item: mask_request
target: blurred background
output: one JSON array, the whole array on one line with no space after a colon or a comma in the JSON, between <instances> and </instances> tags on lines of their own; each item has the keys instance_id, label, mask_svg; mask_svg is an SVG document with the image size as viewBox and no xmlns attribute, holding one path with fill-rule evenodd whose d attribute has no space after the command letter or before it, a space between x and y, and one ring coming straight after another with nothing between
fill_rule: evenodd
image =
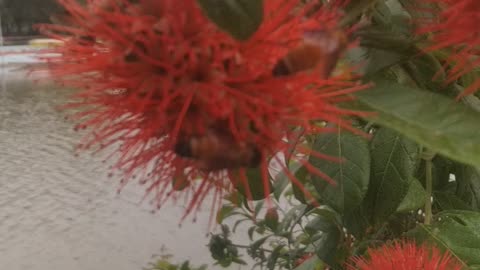
<instances>
[{"instance_id":1,"label":"blurred background","mask_svg":"<svg viewBox=\"0 0 480 270\"><path fill-rule=\"evenodd\" d=\"M1 23L0 44L0 259L1 269L16 270L114 270L132 270L141 269L157 259L160 254L173 254L172 262L190 261L195 265L212 263L208 249L207 225L210 213L208 202L195 223L187 219L180 228L178 224L183 212L182 206L168 205L158 212L154 213L148 201L141 204L145 188L134 183L129 185L118 195L119 177L108 177L109 164L102 162L103 156L86 153L76 158L73 148L83 135L73 131L71 122L65 121L62 113L56 107L65 101L65 92L46 81L36 82L26 72L29 66L38 63L34 51L48 46L49 42L41 37L35 29L34 24L49 22L51 15L61 11L54 0L0 0L0 19Z\"/></svg>"}]
</instances>

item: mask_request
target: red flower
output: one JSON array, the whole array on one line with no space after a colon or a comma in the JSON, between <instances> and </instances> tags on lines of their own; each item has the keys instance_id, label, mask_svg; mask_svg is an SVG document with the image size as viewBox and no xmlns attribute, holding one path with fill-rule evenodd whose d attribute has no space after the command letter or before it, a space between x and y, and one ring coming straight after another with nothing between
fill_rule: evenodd
<instances>
[{"instance_id":1,"label":"red flower","mask_svg":"<svg viewBox=\"0 0 480 270\"><path fill-rule=\"evenodd\" d=\"M443 49L449 49L449 55L447 62L453 66L448 71L448 82L453 82L480 65L480 61L478 48L480 45L480 30L478 26L480 23L480 1L476 0L426 0L425 2L429 4L438 4L437 8L430 7L428 10L429 18L422 22L418 30L419 34L431 33L432 37L431 41L432 45L428 47L428 51ZM469 85L461 95L467 95L477 91L480 87L480 79L478 79Z\"/></svg>"},{"instance_id":2,"label":"red flower","mask_svg":"<svg viewBox=\"0 0 480 270\"><path fill-rule=\"evenodd\" d=\"M249 195L245 168L259 168L264 184L268 188L268 160L277 153L289 149L292 143L283 140L293 127L302 127L306 135L329 131L312 122L320 120L331 122L352 130L344 117L362 114L338 108L336 103L350 100L348 94L366 87L340 77L325 79L325 69L279 75L272 72L287 53L302 44L305 33L311 31L338 32L337 22L340 15L337 4L315 10L311 4L298 8L298 0L265 0L264 20L260 28L248 41L240 42L223 32L205 17L195 0L144 0L134 5L125 0L88 1L86 7L73 0L58 0L68 10L63 18L64 24L42 26L43 32L64 41L64 45L53 50L60 56L47 59L53 77L61 84L78 89L68 107L78 111L71 117L80 122L79 127L89 128L91 132L80 148L101 147L114 147L113 153L121 154L114 168L124 172L124 183L135 176L148 187L148 194L152 194L159 207L166 199L178 197L174 190L183 190L188 197L187 214L197 209L210 191L214 190L214 201L220 202L222 192L231 190L231 186L245 185ZM304 149L306 153L323 157L323 155ZM292 183L300 185L291 174ZM319 173L311 166L307 166L311 171ZM196 180L200 180L199 184L189 185Z\"/></svg>"},{"instance_id":3,"label":"red flower","mask_svg":"<svg viewBox=\"0 0 480 270\"><path fill-rule=\"evenodd\" d=\"M436 248L425 245L419 246L412 242L397 242L392 245L385 245L377 249L368 249L368 258L357 257L352 260L352 264L348 266L348 270L458 270L462 269L462 265L448 253L443 254Z\"/></svg>"}]
</instances>

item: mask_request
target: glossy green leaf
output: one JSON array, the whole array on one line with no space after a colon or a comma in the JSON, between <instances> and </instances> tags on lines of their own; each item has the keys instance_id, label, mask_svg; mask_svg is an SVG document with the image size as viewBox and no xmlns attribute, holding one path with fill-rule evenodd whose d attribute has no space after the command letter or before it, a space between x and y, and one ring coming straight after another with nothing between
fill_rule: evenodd
<instances>
[{"instance_id":1,"label":"glossy green leaf","mask_svg":"<svg viewBox=\"0 0 480 270\"><path fill-rule=\"evenodd\" d=\"M321 201L327 204L339 212L346 212L353 211L363 199L367 191L370 177L370 153L367 139L338 128L338 131L334 133L325 133L316 137L313 149L321 153L343 160L342 162L333 162L311 156L309 160L311 164L327 175L335 181L336 185L330 184L321 177L316 175L312 175L312 182L320 196Z\"/></svg>"},{"instance_id":2,"label":"glossy green leaf","mask_svg":"<svg viewBox=\"0 0 480 270\"><path fill-rule=\"evenodd\" d=\"M358 99L357 108L376 112L368 119L395 130L435 152L458 161L480 167L480 137L477 132L480 128L480 113L460 103L438 94L401 85L390 81L378 80L375 87L355 94Z\"/></svg>"},{"instance_id":3,"label":"glossy green leaf","mask_svg":"<svg viewBox=\"0 0 480 270\"><path fill-rule=\"evenodd\" d=\"M209 19L222 29L230 34L235 38L241 40L246 40L258 29L263 19L263 0L197 0L197 1Z\"/></svg>"},{"instance_id":4,"label":"glossy green leaf","mask_svg":"<svg viewBox=\"0 0 480 270\"><path fill-rule=\"evenodd\" d=\"M397 209L397 212L401 213L405 213L407 212L416 210L423 207L427 198L427 194L425 190L421 184L418 179L412 179L409 186L408 191L402 202L400 204Z\"/></svg>"},{"instance_id":5,"label":"glossy green leaf","mask_svg":"<svg viewBox=\"0 0 480 270\"><path fill-rule=\"evenodd\" d=\"M380 128L375 134L372 140L371 145L372 171L369 190L369 199L373 208L373 221L378 224L386 220L389 216L393 214L401 204L408 192L419 160L420 148L416 143L406 138L393 130L386 128Z\"/></svg>"},{"instance_id":6,"label":"glossy green leaf","mask_svg":"<svg viewBox=\"0 0 480 270\"><path fill-rule=\"evenodd\" d=\"M410 232L409 235L415 237L418 242L429 241L434 243L441 248L449 251L462 262L467 265L480 265L480 213L471 211L452 210L454 211L446 211L441 213L436 216L436 222L430 226L419 224L417 228Z\"/></svg>"}]
</instances>

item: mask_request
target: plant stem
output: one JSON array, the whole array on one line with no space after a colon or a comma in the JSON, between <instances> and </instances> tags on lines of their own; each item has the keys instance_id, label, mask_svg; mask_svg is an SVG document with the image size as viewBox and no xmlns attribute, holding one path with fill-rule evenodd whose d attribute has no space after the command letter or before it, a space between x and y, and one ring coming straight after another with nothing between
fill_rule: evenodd
<instances>
[{"instance_id":1,"label":"plant stem","mask_svg":"<svg viewBox=\"0 0 480 270\"><path fill-rule=\"evenodd\" d=\"M426 225L430 225L432 220L432 194L433 190L432 185L433 180L432 177L432 169L433 165L432 161L434 156L436 154L427 150L429 149L425 149L423 153L423 157L426 163L425 169L426 177L426 184L425 182L427 197L426 195L425 207L424 212L425 210L425 215L424 224Z\"/></svg>"}]
</instances>

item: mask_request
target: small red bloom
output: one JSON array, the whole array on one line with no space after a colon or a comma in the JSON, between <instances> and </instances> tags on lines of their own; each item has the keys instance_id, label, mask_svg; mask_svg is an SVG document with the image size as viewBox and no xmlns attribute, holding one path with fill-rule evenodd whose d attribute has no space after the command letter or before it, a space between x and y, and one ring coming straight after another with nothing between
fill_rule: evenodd
<instances>
[{"instance_id":1,"label":"small red bloom","mask_svg":"<svg viewBox=\"0 0 480 270\"><path fill-rule=\"evenodd\" d=\"M419 246L412 242L397 242L392 245L385 245L377 249L368 249L368 258L357 257L352 260L352 264L348 266L348 270L458 270L462 269L462 265L448 253L443 254L436 248L425 245Z\"/></svg>"},{"instance_id":2,"label":"small red bloom","mask_svg":"<svg viewBox=\"0 0 480 270\"><path fill-rule=\"evenodd\" d=\"M74 0L58 0L67 10L63 25L42 25L43 32L64 41L65 45L52 50L60 56L47 58L53 79L64 85L78 89L68 107L78 111L71 117L92 131L80 148L101 147L114 147L114 155L120 155L114 168L125 172L125 182L135 176L146 185L159 207L166 199L178 196L174 191L183 190L188 198L187 213L197 209L210 191L214 189L214 200L220 201L221 194L239 183L247 187L246 167L258 167L265 186L268 187L268 160L277 153L289 149L292 143L283 140L294 127L302 127L306 135L329 131L314 125L314 121L328 121L352 130L344 117L362 114L342 109L335 104L351 99L348 94L366 88L339 76L328 79L320 76L320 70L276 76L271 71L288 52L302 44L305 32L337 30L340 13L337 5L329 5L316 10L310 4L299 7L299 0L265 0L263 24L248 41L239 42L218 28L205 17L195 0L141 0L135 5L126 0L87 1L85 6ZM227 161L240 157L247 159L239 168L229 165ZM305 149L306 154L324 156ZM292 175L293 184L299 184ZM196 180L201 180L198 184L190 185ZM220 152L225 159L217 157Z\"/></svg>"},{"instance_id":3,"label":"small red bloom","mask_svg":"<svg viewBox=\"0 0 480 270\"><path fill-rule=\"evenodd\" d=\"M449 55L447 62L452 66L448 73L448 78L449 82L453 82L480 65L479 51L480 41L480 30L478 26L480 23L480 1L476 0L426 0L425 3L439 5L435 8L431 7L428 10L429 18L421 23L418 33L421 34L430 33L432 36L431 45L426 49L430 51L442 49L448 49ZM470 85L465 90L461 95L467 95L477 91L480 87L480 80L476 80Z\"/></svg>"}]
</instances>

